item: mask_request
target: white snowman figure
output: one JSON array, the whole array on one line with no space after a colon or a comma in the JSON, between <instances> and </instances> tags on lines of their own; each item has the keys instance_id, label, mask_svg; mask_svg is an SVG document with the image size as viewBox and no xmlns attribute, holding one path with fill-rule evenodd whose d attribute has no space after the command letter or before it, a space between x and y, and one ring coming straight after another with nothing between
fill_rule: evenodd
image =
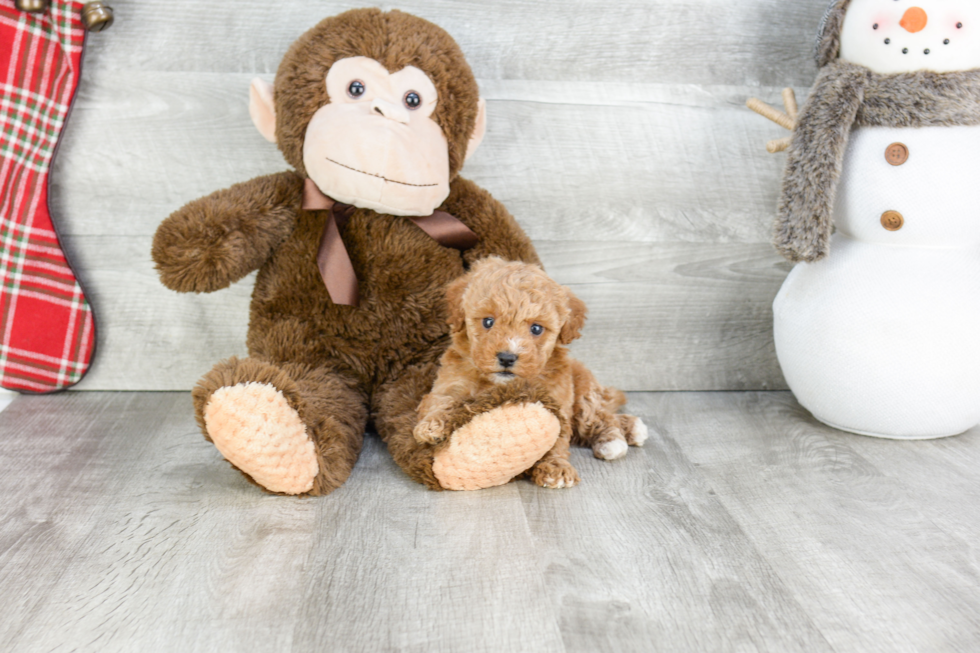
<instances>
[{"instance_id":1,"label":"white snowman figure","mask_svg":"<svg viewBox=\"0 0 980 653\"><path fill-rule=\"evenodd\" d=\"M900 439L926 439L960 434L980 423L980 72L980 0L835 0L828 9L818 41L817 61L822 71L794 125L775 231L775 245L786 258L797 262L774 301L775 349L787 382L801 404L823 423L859 434ZM794 118L795 105L786 108Z\"/></svg>"}]
</instances>

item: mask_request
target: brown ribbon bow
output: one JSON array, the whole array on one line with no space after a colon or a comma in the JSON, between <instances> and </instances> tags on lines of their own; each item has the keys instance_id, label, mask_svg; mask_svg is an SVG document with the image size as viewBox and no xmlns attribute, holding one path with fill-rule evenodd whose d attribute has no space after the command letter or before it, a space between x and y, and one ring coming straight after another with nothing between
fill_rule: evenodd
<instances>
[{"instance_id":1,"label":"brown ribbon bow","mask_svg":"<svg viewBox=\"0 0 980 653\"><path fill-rule=\"evenodd\" d=\"M304 187L302 209L308 211L331 211L325 224L318 251L317 262L321 277L333 302L342 305L357 306L359 298L357 277L340 233L357 207L337 202L323 194L313 181L307 177ZM408 219L443 246L454 248L462 251L474 247L479 241L478 236L455 216L443 211L436 211L428 216L409 216Z\"/></svg>"}]
</instances>

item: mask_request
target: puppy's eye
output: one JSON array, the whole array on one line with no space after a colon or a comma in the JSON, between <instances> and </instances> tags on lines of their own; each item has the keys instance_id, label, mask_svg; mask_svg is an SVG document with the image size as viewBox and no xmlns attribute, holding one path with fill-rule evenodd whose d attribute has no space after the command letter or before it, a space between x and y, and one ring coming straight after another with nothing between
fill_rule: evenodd
<instances>
[{"instance_id":1,"label":"puppy's eye","mask_svg":"<svg viewBox=\"0 0 980 653\"><path fill-rule=\"evenodd\" d=\"M495 322L494 318L490 317L488 317L483 319L483 326L487 329L488 329L492 328Z\"/></svg>"},{"instance_id":2,"label":"puppy's eye","mask_svg":"<svg viewBox=\"0 0 980 653\"><path fill-rule=\"evenodd\" d=\"M533 324L530 328L532 335L536 336L540 336L545 331L544 327L539 324Z\"/></svg>"},{"instance_id":3,"label":"puppy's eye","mask_svg":"<svg viewBox=\"0 0 980 653\"><path fill-rule=\"evenodd\" d=\"M350 97L355 99L360 97L365 93L366 89L365 85L359 80L353 80L349 85L347 90Z\"/></svg>"}]
</instances>

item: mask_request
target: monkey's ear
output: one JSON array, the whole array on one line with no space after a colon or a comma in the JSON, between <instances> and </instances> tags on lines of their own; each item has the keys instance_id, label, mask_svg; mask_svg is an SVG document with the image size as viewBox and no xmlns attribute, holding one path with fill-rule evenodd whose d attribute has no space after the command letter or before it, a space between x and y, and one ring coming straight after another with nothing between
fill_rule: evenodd
<instances>
[{"instance_id":1,"label":"monkey's ear","mask_svg":"<svg viewBox=\"0 0 980 653\"><path fill-rule=\"evenodd\" d=\"M476 122L473 133L468 142L465 159L463 161L468 160L481 144L486 132L487 121L486 110L486 101L480 97L478 104L478 113L476 118Z\"/></svg>"},{"instance_id":2,"label":"monkey's ear","mask_svg":"<svg viewBox=\"0 0 980 653\"><path fill-rule=\"evenodd\" d=\"M463 307L463 296L468 285L470 275L466 275L457 279L449 284L446 289L446 295L448 312L449 316L447 320L453 333L460 331L465 329L465 313Z\"/></svg>"},{"instance_id":3,"label":"monkey's ear","mask_svg":"<svg viewBox=\"0 0 980 653\"><path fill-rule=\"evenodd\" d=\"M273 97L273 85L261 79L256 78L251 82L249 96L250 94L249 112L254 125L262 136L271 143L276 143L275 129L276 125L275 107Z\"/></svg>"},{"instance_id":4,"label":"monkey's ear","mask_svg":"<svg viewBox=\"0 0 980 653\"><path fill-rule=\"evenodd\" d=\"M587 308L584 302L577 297L566 287L567 305L569 310L569 314L559 334L558 340L560 344L568 344L580 337L582 328L586 320Z\"/></svg>"}]
</instances>

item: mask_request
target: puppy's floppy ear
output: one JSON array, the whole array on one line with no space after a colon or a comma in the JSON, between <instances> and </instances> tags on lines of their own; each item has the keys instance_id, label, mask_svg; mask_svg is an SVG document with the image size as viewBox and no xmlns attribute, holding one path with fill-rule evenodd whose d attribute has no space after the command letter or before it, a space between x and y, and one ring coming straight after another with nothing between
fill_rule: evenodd
<instances>
[{"instance_id":1,"label":"puppy's floppy ear","mask_svg":"<svg viewBox=\"0 0 980 653\"><path fill-rule=\"evenodd\" d=\"M580 337L582 328L586 320L587 308L584 302L577 297L566 287L565 290L567 306L569 310L569 314L563 325L558 338L559 343L564 344L568 344Z\"/></svg>"},{"instance_id":2,"label":"puppy's floppy ear","mask_svg":"<svg viewBox=\"0 0 980 653\"><path fill-rule=\"evenodd\" d=\"M463 296L468 285L470 275L468 274L450 283L446 288L446 296L448 312L448 322L453 333L465 329L465 313L463 307Z\"/></svg>"}]
</instances>

